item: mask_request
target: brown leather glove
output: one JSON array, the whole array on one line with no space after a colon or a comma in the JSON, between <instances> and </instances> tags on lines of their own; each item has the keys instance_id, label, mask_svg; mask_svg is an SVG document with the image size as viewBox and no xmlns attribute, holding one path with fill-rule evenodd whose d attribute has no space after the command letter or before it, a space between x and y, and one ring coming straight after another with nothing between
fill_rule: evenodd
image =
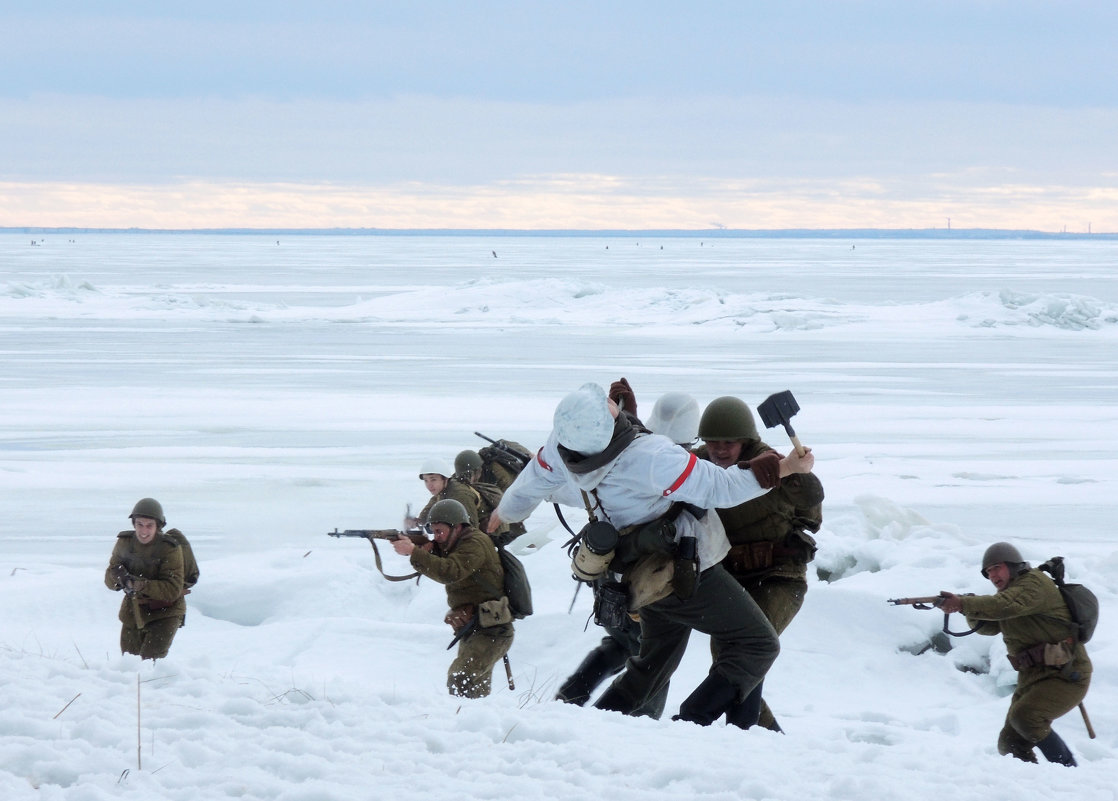
<instances>
[{"instance_id":1,"label":"brown leather glove","mask_svg":"<svg viewBox=\"0 0 1118 801\"><path fill-rule=\"evenodd\" d=\"M618 380L611 383L608 395L609 399L613 400L624 411L637 418L637 404L634 393L626 378L623 377Z\"/></svg>"},{"instance_id":2,"label":"brown leather glove","mask_svg":"<svg viewBox=\"0 0 1118 801\"><path fill-rule=\"evenodd\" d=\"M750 470L754 475L759 485L765 489L770 489L778 485L780 481L780 456L774 452L767 452L748 461L739 463L740 468Z\"/></svg>"}]
</instances>

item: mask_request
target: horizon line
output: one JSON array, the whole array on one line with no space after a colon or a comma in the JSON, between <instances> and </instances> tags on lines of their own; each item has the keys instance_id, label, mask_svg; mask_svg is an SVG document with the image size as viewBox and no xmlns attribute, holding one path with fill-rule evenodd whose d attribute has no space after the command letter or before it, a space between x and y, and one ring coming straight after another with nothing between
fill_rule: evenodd
<instances>
[{"instance_id":1,"label":"horizon line","mask_svg":"<svg viewBox=\"0 0 1118 801\"><path fill-rule=\"evenodd\" d=\"M653 237L767 238L829 238L848 237L881 238L999 239L1118 239L1118 232L1052 232L1033 229L967 228L846 228L712 229L600 229L418 228L335 227L331 228L262 228L246 227L200 228L84 227L57 226L0 226L0 233L49 234L103 233L110 234L191 234L222 235L246 234L261 235L438 236L540 236L617 237L639 235Z\"/></svg>"}]
</instances>

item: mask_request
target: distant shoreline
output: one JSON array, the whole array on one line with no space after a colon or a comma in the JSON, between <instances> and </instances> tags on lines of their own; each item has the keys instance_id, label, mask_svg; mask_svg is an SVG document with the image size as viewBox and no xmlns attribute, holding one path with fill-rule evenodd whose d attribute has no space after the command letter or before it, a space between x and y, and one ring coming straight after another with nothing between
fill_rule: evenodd
<instances>
[{"instance_id":1,"label":"distant shoreline","mask_svg":"<svg viewBox=\"0 0 1118 801\"><path fill-rule=\"evenodd\" d=\"M104 228L11 226L0 228L0 233L35 235L60 234L181 234L208 235L329 236L447 236L620 238L625 237L726 239L741 238L772 239L925 239L960 240L1118 240L1118 232L1097 233L1002 229L657 229L402 229L360 228L210 228L188 229Z\"/></svg>"}]
</instances>

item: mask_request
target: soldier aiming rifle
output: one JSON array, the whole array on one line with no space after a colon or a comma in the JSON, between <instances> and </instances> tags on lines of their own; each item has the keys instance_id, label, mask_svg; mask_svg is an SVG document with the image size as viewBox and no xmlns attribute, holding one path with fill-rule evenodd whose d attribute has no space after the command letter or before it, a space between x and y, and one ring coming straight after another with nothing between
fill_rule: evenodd
<instances>
[{"instance_id":1,"label":"soldier aiming rifle","mask_svg":"<svg viewBox=\"0 0 1118 801\"><path fill-rule=\"evenodd\" d=\"M376 545L376 539L392 542L403 539L409 539L414 547L429 550L432 544L423 531L410 529L405 531L393 529L348 529L340 531L336 528L333 532L327 532L328 536L339 538L343 537L364 538L368 540L374 552L374 558L377 569L388 581L402 581L418 578L420 574L416 572L402 576L396 576L385 573L379 552Z\"/></svg>"}]
</instances>

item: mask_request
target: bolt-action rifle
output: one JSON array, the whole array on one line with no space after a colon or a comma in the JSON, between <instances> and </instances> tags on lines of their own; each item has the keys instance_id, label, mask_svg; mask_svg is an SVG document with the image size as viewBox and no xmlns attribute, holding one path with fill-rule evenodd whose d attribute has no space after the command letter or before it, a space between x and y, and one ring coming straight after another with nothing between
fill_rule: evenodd
<instances>
[{"instance_id":1,"label":"bolt-action rifle","mask_svg":"<svg viewBox=\"0 0 1118 801\"><path fill-rule=\"evenodd\" d=\"M418 547L426 548L430 546L431 542L422 530L412 530L402 531L394 529L375 530L371 529L348 529L340 531L336 528L333 532L327 532L328 536L340 538L345 537L364 538L368 540L374 551L374 560L379 572L389 581L404 581L421 576L417 571L404 576L396 576L385 573L376 543L376 539L394 541L404 538L410 539Z\"/></svg>"},{"instance_id":2,"label":"bolt-action rifle","mask_svg":"<svg viewBox=\"0 0 1118 801\"><path fill-rule=\"evenodd\" d=\"M907 605L917 609L927 610L941 607L945 596L941 595L907 598L887 599L888 603L895 606ZM978 627L973 628L963 632L951 632L948 625L949 613L944 613L943 633L956 637L966 636L977 631ZM1096 735L1083 702L1078 704L1085 726L1090 738L1094 739ZM975 593L967 593L969 597Z\"/></svg>"},{"instance_id":3,"label":"bolt-action rifle","mask_svg":"<svg viewBox=\"0 0 1118 801\"><path fill-rule=\"evenodd\" d=\"M526 465L531 461L531 457L517 451L501 441L493 439L479 432L475 431L475 435L487 441L496 449L514 458L522 465Z\"/></svg>"},{"instance_id":4,"label":"bolt-action rifle","mask_svg":"<svg viewBox=\"0 0 1118 801\"><path fill-rule=\"evenodd\" d=\"M896 606L911 606L916 609L927 610L941 607L946 597L942 593L934 596L928 596L888 599L887 603ZM977 631L978 627L961 632L951 632L949 625L950 613L944 613L944 621L942 631L949 636L958 637L966 636Z\"/></svg>"}]
</instances>

